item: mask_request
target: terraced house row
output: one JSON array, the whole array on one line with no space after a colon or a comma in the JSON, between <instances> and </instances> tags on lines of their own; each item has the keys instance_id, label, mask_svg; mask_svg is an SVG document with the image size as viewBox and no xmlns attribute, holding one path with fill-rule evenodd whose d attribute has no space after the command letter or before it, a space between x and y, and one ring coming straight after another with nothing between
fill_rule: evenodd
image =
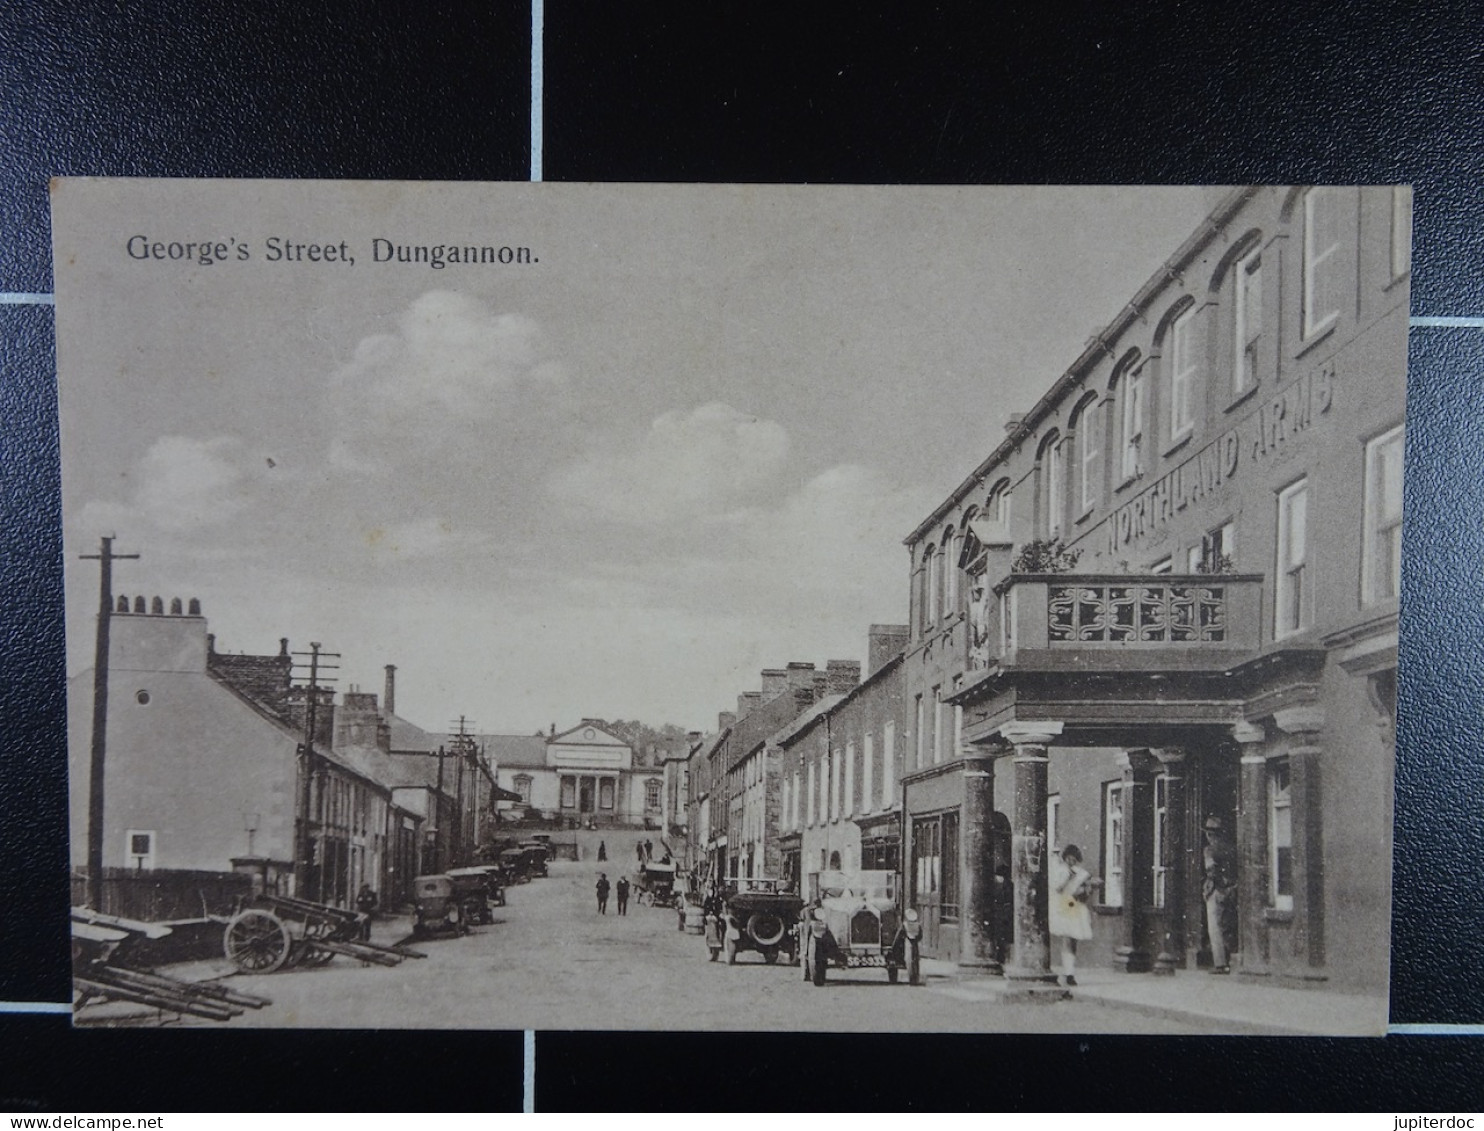
<instances>
[{"instance_id":1,"label":"terraced house row","mask_svg":"<svg viewBox=\"0 0 1484 1131\"><path fill-rule=\"evenodd\" d=\"M1134 972L1192 970L1214 964L1206 889L1208 828L1234 845L1236 889L1217 925L1235 971L1379 989L1388 977L1391 826L1411 204L1406 188L1315 186L1234 189L1086 347L1027 414L1010 419L1003 439L909 535L908 625L874 627L864 680L772 711L789 717L752 748L745 782L730 780L725 726L691 755L690 790L755 791L746 834L762 851L717 856L733 876L745 862L799 878L825 867L895 867L925 924L924 954L1033 979L1048 974L1047 857L1075 843L1094 876L1093 932L1080 961ZM698 851L734 842L728 806L712 805L705 824L688 826ZM986 374L984 402L958 410L992 414L994 374Z\"/></svg>"}]
</instances>

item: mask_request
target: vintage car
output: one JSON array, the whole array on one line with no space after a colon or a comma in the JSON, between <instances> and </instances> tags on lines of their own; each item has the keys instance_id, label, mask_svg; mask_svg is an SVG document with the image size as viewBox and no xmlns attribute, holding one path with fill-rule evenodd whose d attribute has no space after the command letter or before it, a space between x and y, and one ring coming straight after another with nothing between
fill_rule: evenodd
<instances>
[{"instance_id":1,"label":"vintage car","mask_svg":"<svg viewBox=\"0 0 1484 1131\"><path fill-rule=\"evenodd\" d=\"M483 888L489 905L494 906L506 906L506 900L502 870L498 865L481 864L464 868L451 869L446 873L457 880L466 877L470 877Z\"/></svg>"},{"instance_id":2,"label":"vintage car","mask_svg":"<svg viewBox=\"0 0 1484 1131\"><path fill-rule=\"evenodd\" d=\"M520 843L519 847L524 856L526 874L528 878L548 876L548 863L551 857L550 843L532 840L527 840Z\"/></svg>"},{"instance_id":3,"label":"vintage car","mask_svg":"<svg viewBox=\"0 0 1484 1131\"><path fill-rule=\"evenodd\" d=\"M772 879L739 879L726 898L720 922L707 932L707 941L712 960L724 951L728 964L734 964L741 951L756 950L768 964L776 963L780 952L787 952L790 962L796 961L798 940L797 926L803 905L802 897L788 889L784 881Z\"/></svg>"},{"instance_id":4,"label":"vintage car","mask_svg":"<svg viewBox=\"0 0 1484 1131\"><path fill-rule=\"evenodd\" d=\"M675 889L675 864L647 861L631 876L638 903L652 906L673 907L677 901Z\"/></svg>"},{"instance_id":5,"label":"vintage car","mask_svg":"<svg viewBox=\"0 0 1484 1131\"><path fill-rule=\"evenodd\" d=\"M420 937L437 934L464 934L469 930L465 918L463 901L455 891L455 880L446 874L416 876L413 883L414 903L413 935Z\"/></svg>"},{"instance_id":6,"label":"vintage car","mask_svg":"<svg viewBox=\"0 0 1484 1131\"><path fill-rule=\"evenodd\" d=\"M910 985L921 985L920 954L921 924L915 909L899 910L896 872L873 870L856 872L826 871L809 876L811 897L806 916L800 953L803 978L824 986L829 965L844 968L885 968L890 983L897 983L901 969L906 968Z\"/></svg>"},{"instance_id":7,"label":"vintage car","mask_svg":"<svg viewBox=\"0 0 1484 1131\"><path fill-rule=\"evenodd\" d=\"M531 877L528 867L525 849L510 846L499 853L499 865L505 886L527 883Z\"/></svg>"}]
</instances>

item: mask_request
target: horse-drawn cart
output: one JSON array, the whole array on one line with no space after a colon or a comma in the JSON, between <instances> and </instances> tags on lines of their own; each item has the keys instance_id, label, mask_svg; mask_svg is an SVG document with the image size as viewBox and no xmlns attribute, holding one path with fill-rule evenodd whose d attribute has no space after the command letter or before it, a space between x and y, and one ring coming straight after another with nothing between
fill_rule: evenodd
<instances>
[{"instance_id":1,"label":"horse-drawn cart","mask_svg":"<svg viewBox=\"0 0 1484 1131\"><path fill-rule=\"evenodd\" d=\"M384 966L395 966L405 958L422 958L426 955L403 947L374 944L361 938L363 916L358 912L282 896L263 895L255 897L227 922L224 933L224 956L242 973L269 973L291 965L313 966L326 964L337 954Z\"/></svg>"}]
</instances>

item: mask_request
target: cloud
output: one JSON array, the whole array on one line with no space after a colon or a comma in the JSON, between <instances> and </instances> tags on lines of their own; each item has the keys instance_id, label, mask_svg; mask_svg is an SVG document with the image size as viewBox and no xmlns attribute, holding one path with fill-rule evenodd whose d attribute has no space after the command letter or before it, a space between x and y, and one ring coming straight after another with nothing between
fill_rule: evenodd
<instances>
[{"instance_id":1,"label":"cloud","mask_svg":"<svg viewBox=\"0 0 1484 1131\"><path fill-rule=\"evenodd\" d=\"M474 427L497 427L518 417L522 396L548 394L565 386L563 368L543 356L544 337L537 321L519 313L495 313L473 298L448 290L424 293L397 317L395 331L363 337L350 360L331 375L331 410L336 431L330 450L331 464L343 471L366 472L383 467L400 452L437 449L446 459L448 435Z\"/></svg>"},{"instance_id":2,"label":"cloud","mask_svg":"<svg viewBox=\"0 0 1484 1131\"><path fill-rule=\"evenodd\" d=\"M134 485L130 497L123 501L90 500L78 514L76 526L92 535L93 531L132 531L140 529L174 535L223 527L238 519L250 503L249 481L255 460L238 439L224 435L205 439L174 435L161 437L152 444L130 474Z\"/></svg>"},{"instance_id":3,"label":"cloud","mask_svg":"<svg viewBox=\"0 0 1484 1131\"><path fill-rule=\"evenodd\" d=\"M789 439L785 428L773 421L758 419L717 401L687 412L676 410L660 415L630 449L591 454L555 474L550 481L551 494L570 506L625 523L653 526L678 519L713 517L750 499L775 481L789 455Z\"/></svg>"}]
</instances>

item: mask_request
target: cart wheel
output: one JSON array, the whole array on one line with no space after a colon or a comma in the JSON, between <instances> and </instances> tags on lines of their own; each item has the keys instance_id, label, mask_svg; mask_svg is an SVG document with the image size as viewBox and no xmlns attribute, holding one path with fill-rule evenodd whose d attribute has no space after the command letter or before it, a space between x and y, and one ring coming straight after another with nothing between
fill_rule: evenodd
<instances>
[{"instance_id":1,"label":"cart wheel","mask_svg":"<svg viewBox=\"0 0 1484 1131\"><path fill-rule=\"evenodd\" d=\"M734 965L737 960L737 941L731 937L729 932L724 942L727 964Z\"/></svg>"},{"instance_id":2,"label":"cart wheel","mask_svg":"<svg viewBox=\"0 0 1484 1131\"><path fill-rule=\"evenodd\" d=\"M306 966L325 966L336 956L333 951L327 950L308 944L298 964Z\"/></svg>"},{"instance_id":3,"label":"cart wheel","mask_svg":"<svg viewBox=\"0 0 1484 1131\"><path fill-rule=\"evenodd\" d=\"M817 987L825 985L827 974L827 960L823 948L816 947L813 962L813 984Z\"/></svg>"},{"instance_id":4,"label":"cart wheel","mask_svg":"<svg viewBox=\"0 0 1484 1131\"><path fill-rule=\"evenodd\" d=\"M887 965L887 975L889 983L894 985L898 983L899 977L899 968L894 965Z\"/></svg>"},{"instance_id":5,"label":"cart wheel","mask_svg":"<svg viewBox=\"0 0 1484 1131\"><path fill-rule=\"evenodd\" d=\"M918 943L908 940L908 979L910 985L919 986L923 984L920 967L920 949Z\"/></svg>"},{"instance_id":6,"label":"cart wheel","mask_svg":"<svg viewBox=\"0 0 1484 1131\"><path fill-rule=\"evenodd\" d=\"M291 939L286 925L272 912L256 909L249 909L238 914L229 921L224 933L224 954L242 973L269 973L280 969L288 960L291 949Z\"/></svg>"}]
</instances>

